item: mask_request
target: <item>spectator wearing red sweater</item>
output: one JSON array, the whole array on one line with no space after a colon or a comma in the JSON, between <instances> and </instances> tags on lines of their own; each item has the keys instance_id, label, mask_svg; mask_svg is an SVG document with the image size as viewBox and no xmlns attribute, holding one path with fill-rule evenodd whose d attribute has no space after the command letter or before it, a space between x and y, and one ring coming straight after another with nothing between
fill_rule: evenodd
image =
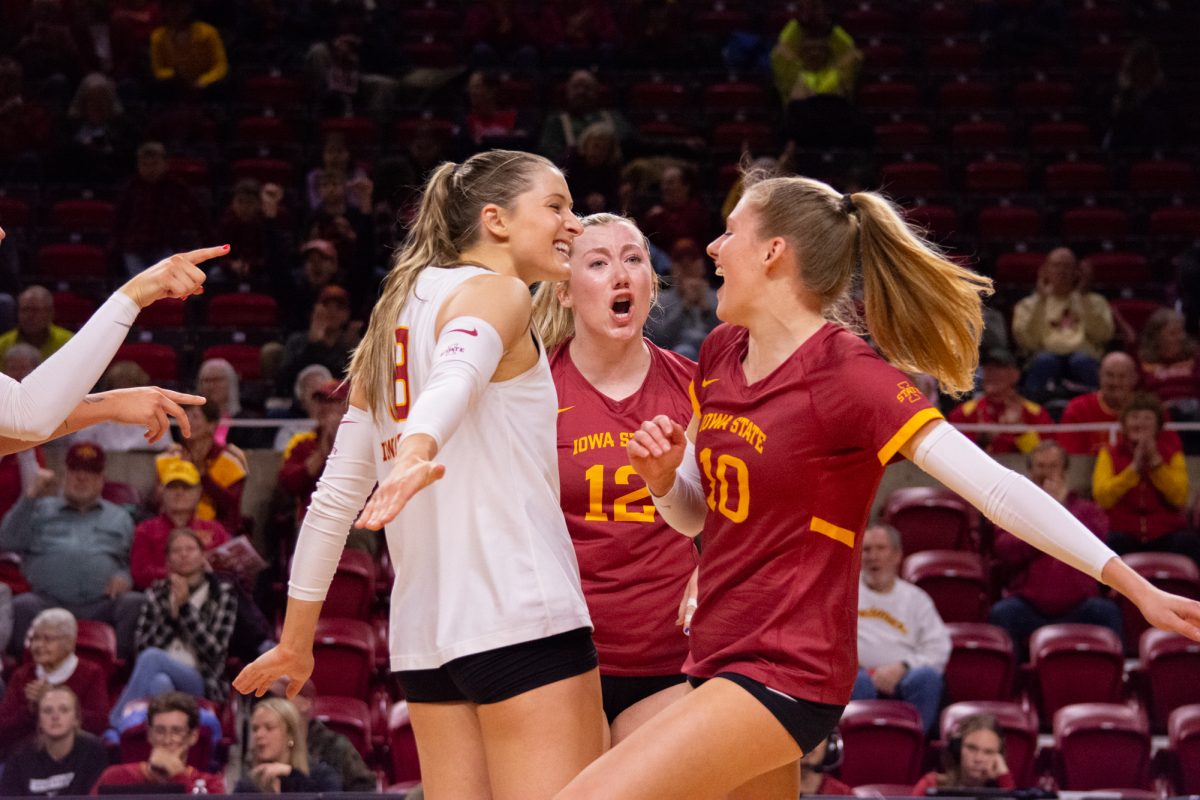
<instances>
[{"instance_id":1,"label":"spectator wearing red sweater","mask_svg":"<svg viewBox=\"0 0 1200 800\"><path fill-rule=\"evenodd\" d=\"M1155 395L1138 393L1121 412L1121 430L1115 445L1103 447L1096 460L1093 476L1093 495L1097 503L1108 512L1110 527L1109 544L1117 554L1142 551L1163 551L1185 554L1200 563L1200 535L1187 529L1185 513L1190 490L1186 464L1179 436L1173 432L1163 430L1164 411Z\"/></svg>"},{"instance_id":2,"label":"spectator wearing red sweater","mask_svg":"<svg viewBox=\"0 0 1200 800\"><path fill-rule=\"evenodd\" d=\"M1106 355L1100 363L1098 391L1078 396L1070 400L1059 421L1063 424L1104 423L1117 424L1121 410L1132 398L1138 382L1137 364L1131 356L1121 351L1115 351ZM1093 431L1063 432L1057 436L1070 455L1097 455L1103 446L1113 440L1109 430Z\"/></svg>"},{"instance_id":3,"label":"spectator wearing red sweater","mask_svg":"<svg viewBox=\"0 0 1200 800\"><path fill-rule=\"evenodd\" d=\"M295 498L297 526L302 522L313 492L331 451L340 422L347 409L349 392L348 384L332 378L312 394L315 400L314 417L317 423L315 429L296 434L286 446L278 482L286 492Z\"/></svg>"},{"instance_id":4,"label":"spectator wearing red sweater","mask_svg":"<svg viewBox=\"0 0 1200 800\"><path fill-rule=\"evenodd\" d=\"M160 142L145 142L137 149L137 174L123 191L117 205L114 233L114 248L129 276L135 275L162 259L187 248L198 237L187 232L205 237L208 233L207 217L203 208L189 188L179 180L167 174L166 151Z\"/></svg>"},{"instance_id":5,"label":"spectator wearing red sweater","mask_svg":"<svg viewBox=\"0 0 1200 800\"><path fill-rule=\"evenodd\" d=\"M1016 388L1020 375L1015 359L1008 351L996 349L984 354L981 360L982 370L982 396L971 399L952 410L947 419L952 423L975 423L1053 425L1053 420L1044 408L1018 394ZM1041 437L1035 430L1018 433L992 433L970 432L965 434L989 454L1012 453L1028 453L1041 442Z\"/></svg>"},{"instance_id":6,"label":"spectator wearing red sweater","mask_svg":"<svg viewBox=\"0 0 1200 800\"><path fill-rule=\"evenodd\" d=\"M203 492L199 471L192 462L177 457L166 458L158 466L161 493L160 514L139 524L135 529L131 551L131 574L136 588L145 589L155 581L167 577L166 546L170 533L177 528L188 528L196 532L205 550L209 550L230 540L229 533L219 521L199 519L196 515Z\"/></svg>"},{"instance_id":7,"label":"spectator wearing red sweater","mask_svg":"<svg viewBox=\"0 0 1200 800\"><path fill-rule=\"evenodd\" d=\"M1005 758L1005 744L1002 732L995 718L986 714L968 716L961 721L942 754L945 766L943 773L931 772L924 775L913 788L912 796L925 796L928 789L1016 788L1015 781L1008 768Z\"/></svg>"},{"instance_id":8,"label":"spectator wearing red sweater","mask_svg":"<svg viewBox=\"0 0 1200 800\"><path fill-rule=\"evenodd\" d=\"M1157 395L1168 409L1173 420L1200 420L1200 360L1197 342L1186 334L1184 317L1179 312L1164 308L1153 313L1145 324L1139 340L1139 356L1143 389Z\"/></svg>"},{"instance_id":9,"label":"spectator wearing red sweater","mask_svg":"<svg viewBox=\"0 0 1200 800\"><path fill-rule=\"evenodd\" d=\"M1033 631L1042 626L1055 623L1083 623L1105 626L1121 636L1121 617L1119 609L1112 600L1099 596L1097 581L1089 576L1040 551L1008 532L1002 530L997 533L994 545L995 557L1006 573L1003 599L992 605L989 622L1007 630L1014 642L1020 661L1025 661L1028 638ZM1026 456L1030 480L1057 500L1100 539L1107 539L1108 519L1101 508L1072 491L1067 482L1068 454L1060 443L1045 440Z\"/></svg>"},{"instance_id":10,"label":"spectator wearing red sweater","mask_svg":"<svg viewBox=\"0 0 1200 800\"><path fill-rule=\"evenodd\" d=\"M70 612L59 607L39 612L30 626L27 641L31 659L14 670L0 708L0 755L7 753L14 745L35 731L37 720L37 704L49 686L68 685L79 699L83 729L99 735L106 728L109 702L106 677L102 669L94 663L82 660L75 653L77 622Z\"/></svg>"}]
</instances>

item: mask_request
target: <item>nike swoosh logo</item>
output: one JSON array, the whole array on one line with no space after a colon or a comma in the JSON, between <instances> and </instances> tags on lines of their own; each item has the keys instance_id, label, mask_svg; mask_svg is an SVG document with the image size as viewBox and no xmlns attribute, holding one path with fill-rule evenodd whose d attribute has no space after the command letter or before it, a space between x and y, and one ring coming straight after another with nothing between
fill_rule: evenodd
<instances>
[{"instance_id":1,"label":"nike swoosh logo","mask_svg":"<svg viewBox=\"0 0 1200 800\"><path fill-rule=\"evenodd\" d=\"M469 330L465 329L453 329L447 332L451 333L456 332L461 332L467 335L472 336L478 336L478 330L473 328Z\"/></svg>"},{"instance_id":2,"label":"nike swoosh logo","mask_svg":"<svg viewBox=\"0 0 1200 800\"><path fill-rule=\"evenodd\" d=\"M574 405L558 409L558 413L562 413L570 410L574 408L575 407Z\"/></svg>"},{"instance_id":3,"label":"nike swoosh logo","mask_svg":"<svg viewBox=\"0 0 1200 800\"><path fill-rule=\"evenodd\" d=\"M702 388L707 386L718 381L720 379L702 379Z\"/></svg>"}]
</instances>

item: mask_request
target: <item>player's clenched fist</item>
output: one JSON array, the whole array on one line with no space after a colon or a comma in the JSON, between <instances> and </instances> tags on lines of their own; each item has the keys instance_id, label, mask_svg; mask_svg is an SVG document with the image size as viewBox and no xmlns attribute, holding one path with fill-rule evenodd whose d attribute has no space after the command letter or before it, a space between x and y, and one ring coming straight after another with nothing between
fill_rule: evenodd
<instances>
[{"instance_id":1,"label":"player's clenched fist","mask_svg":"<svg viewBox=\"0 0 1200 800\"><path fill-rule=\"evenodd\" d=\"M644 422L629 441L627 447L630 463L645 482L654 495L661 496L670 491L675 479L675 473L683 459L687 443L686 430L667 416L660 415L651 420Z\"/></svg>"}]
</instances>

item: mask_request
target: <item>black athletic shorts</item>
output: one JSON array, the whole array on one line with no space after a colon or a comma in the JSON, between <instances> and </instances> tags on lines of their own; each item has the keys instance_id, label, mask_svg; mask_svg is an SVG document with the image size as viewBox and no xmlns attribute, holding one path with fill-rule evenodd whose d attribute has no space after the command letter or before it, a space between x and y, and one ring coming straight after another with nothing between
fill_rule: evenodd
<instances>
[{"instance_id":1,"label":"black athletic shorts","mask_svg":"<svg viewBox=\"0 0 1200 800\"><path fill-rule=\"evenodd\" d=\"M731 681L744 689L762 703L783 726L796 742L802 753L807 753L827 738L839 721L845 706L820 703L792 697L742 675L731 672L722 672L715 676ZM706 679L688 677L689 683L694 687L700 686Z\"/></svg>"},{"instance_id":2,"label":"black athletic shorts","mask_svg":"<svg viewBox=\"0 0 1200 800\"><path fill-rule=\"evenodd\" d=\"M604 709L610 725L622 712L644 699L662 690L683 683L687 677L682 674L649 676L611 676L601 675L601 683Z\"/></svg>"},{"instance_id":3,"label":"black athletic shorts","mask_svg":"<svg viewBox=\"0 0 1200 800\"><path fill-rule=\"evenodd\" d=\"M478 704L496 703L548 684L584 673L597 667L598 659L589 628L581 628L533 641L520 643L457 658L435 669L401 671L394 673L409 702L438 702L467 701Z\"/></svg>"}]
</instances>

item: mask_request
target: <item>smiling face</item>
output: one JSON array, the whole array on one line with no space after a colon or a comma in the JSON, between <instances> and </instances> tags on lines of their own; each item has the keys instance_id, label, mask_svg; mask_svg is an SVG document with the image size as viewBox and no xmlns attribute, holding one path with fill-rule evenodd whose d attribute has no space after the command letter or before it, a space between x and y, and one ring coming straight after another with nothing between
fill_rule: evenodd
<instances>
[{"instance_id":1,"label":"smiling face","mask_svg":"<svg viewBox=\"0 0 1200 800\"><path fill-rule=\"evenodd\" d=\"M559 169L541 168L532 173L529 189L516 196L509 210L500 210L506 215L508 243L518 275L527 284L543 281L560 281L570 277L570 258L572 243L582 231L582 226L572 211L571 195L565 179ZM482 212L486 217L495 206L485 206Z\"/></svg>"},{"instance_id":2,"label":"smiling face","mask_svg":"<svg viewBox=\"0 0 1200 800\"><path fill-rule=\"evenodd\" d=\"M574 242L570 263L571 277L560 292L560 303L573 311L577 337L594 337L618 340L640 339L653 301L654 278L643 235L631 222L589 225Z\"/></svg>"},{"instance_id":3,"label":"smiling face","mask_svg":"<svg viewBox=\"0 0 1200 800\"><path fill-rule=\"evenodd\" d=\"M716 312L719 319L727 323L745 326L753 310L755 297L760 293L762 272L758 265L766 255L766 242L758 233L758 214L755 207L742 198L727 219L725 232L708 245L706 252L716 265L716 275L723 279L717 293L718 302Z\"/></svg>"}]
</instances>

